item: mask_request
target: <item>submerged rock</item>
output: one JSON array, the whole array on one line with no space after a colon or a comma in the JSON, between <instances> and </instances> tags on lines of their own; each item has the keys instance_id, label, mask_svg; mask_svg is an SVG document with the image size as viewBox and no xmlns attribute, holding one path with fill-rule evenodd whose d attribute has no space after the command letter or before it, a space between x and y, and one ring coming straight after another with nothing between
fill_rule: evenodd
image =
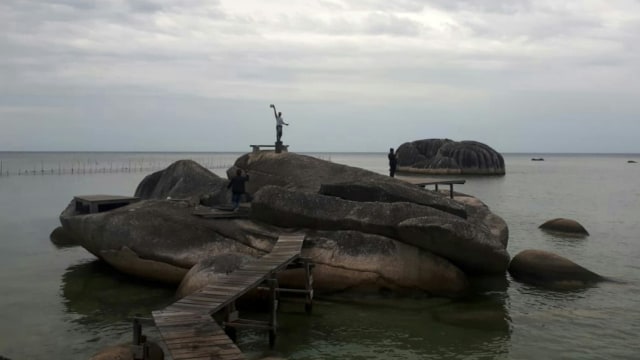
<instances>
[{"instance_id":1,"label":"submerged rock","mask_svg":"<svg viewBox=\"0 0 640 360\"><path fill-rule=\"evenodd\" d=\"M567 289L584 287L597 282L605 280L605 278L561 256L550 252L539 250L524 250L515 256L512 260L509 266L509 273L516 279L523 282L553 288L565 288Z\"/></svg>"},{"instance_id":2,"label":"submerged rock","mask_svg":"<svg viewBox=\"0 0 640 360\"><path fill-rule=\"evenodd\" d=\"M462 141L458 142L448 139L426 139L403 143L397 150L398 166L401 171L435 174L472 174L505 175L505 164L502 155L487 145L476 141Z\"/></svg>"},{"instance_id":3,"label":"submerged rock","mask_svg":"<svg viewBox=\"0 0 640 360\"><path fill-rule=\"evenodd\" d=\"M548 221L539 226L539 228L544 230L556 232L576 235L583 236L588 236L589 234L587 230L579 223L575 220L562 218L557 218Z\"/></svg>"}]
</instances>

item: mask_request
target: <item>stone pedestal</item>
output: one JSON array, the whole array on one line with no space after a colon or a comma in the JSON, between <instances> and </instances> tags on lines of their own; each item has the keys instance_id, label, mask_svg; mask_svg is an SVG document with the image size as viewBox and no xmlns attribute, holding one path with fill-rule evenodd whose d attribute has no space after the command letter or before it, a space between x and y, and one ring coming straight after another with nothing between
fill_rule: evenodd
<instances>
[{"instance_id":1,"label":"stone pedestal","mask_svg":"<svg viewBox=\"0 0 640 360\"><path fill-rule=\"evenodd\" d=\"M276 153L287 152L288 150L288 145L282 145L284 144L280 141L276 141L275 144L275 151Z\"/></svg>"}]
</instances>

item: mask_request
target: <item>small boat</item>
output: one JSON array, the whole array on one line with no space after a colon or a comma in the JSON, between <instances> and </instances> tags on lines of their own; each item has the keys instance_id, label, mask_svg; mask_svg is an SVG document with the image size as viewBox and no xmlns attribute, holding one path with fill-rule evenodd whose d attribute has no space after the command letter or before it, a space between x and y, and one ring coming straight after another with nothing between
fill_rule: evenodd
<instances>
[{"instance_id":1,"label":"small boat","mask_svg":"<svg viewBox=\"0 0 640 360\"><path fill-rule=\"evenodd\" d=\"M632 160L628 160L627 163L638 163L636 161Z\"/></svg>"},{"instance_id":2,"label":"small boat","mask_svg":"<svg viewBox=\"0 0 640 360\"><path fill-rule=\"evenodd\" d=\"M544 158L532 158L531 161L544 161Z\"/></svg>"}]
</instances>

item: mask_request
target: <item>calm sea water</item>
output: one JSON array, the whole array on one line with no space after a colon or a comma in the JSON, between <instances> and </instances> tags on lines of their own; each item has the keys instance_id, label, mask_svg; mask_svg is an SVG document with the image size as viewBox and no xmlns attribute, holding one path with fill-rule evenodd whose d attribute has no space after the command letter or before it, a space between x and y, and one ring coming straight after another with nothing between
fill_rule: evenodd
<instances>
[{"instance_id":1,"label":"calm sea water","mask_svg":"<svg viewBox=\"0 0 640 360\"><path fill-rule=\"evenodd\" d=\"M285 303L279 316L279 335L275 353L293 359L537 359L541 358L620 359L640 359L640 181L640 164L627 164L628 159L640 160L640 155L543 155L545 162L530 162L531 155L506 155L507 173L506 177L469 177L457 190L478 196L510 225L509 251L512 256L525 249L544 249L563 255L594 271L618 280L579 291L555 292L524 285L510 280L491 284L472 298L456 301L434 298L399 298L392 295L340 296L318 299L312 316L305 316L301 304ZM74 195L95 193L132 194L139 181L152 170L183 158L191 158L221 174L241 154L111 153L0 153L4 175L0 179L0 355L14 359L85 359L104 347L131 340L129 317L163 307L172 297L174 289L132 280L113 271L80 247L56 248L47 237L58 224L58 215ZM578 219L592 234L586 239L566 239L538 231L537 225L556 216ZM386 154L316 154L324 159L365 168L386 174ZM255 358L263 356L267 347L266 333L240 332L240 347ZM144 331L153 338L159 334L147 326ZM74 174L58 174L74 168Z\"/></svg>"}]
</instances>

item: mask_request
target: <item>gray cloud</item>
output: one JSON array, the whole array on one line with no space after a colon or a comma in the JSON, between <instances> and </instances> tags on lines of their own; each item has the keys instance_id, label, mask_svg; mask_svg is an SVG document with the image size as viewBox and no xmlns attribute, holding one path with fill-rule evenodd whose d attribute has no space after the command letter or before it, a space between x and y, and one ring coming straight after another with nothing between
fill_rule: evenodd
<instances>
[{"instance_id":1,"label":"gray cloud","mask_svg":"<svg viewBox=\"0 0 640 360\"><path fill-rule=\"evenodd\" d=\"M512 14L520 12L529 12L532 7L532 0L428 0L427 4L448 10L459 11L498 13Z\"/></svg>"},{"instance_id":2,"label":"gray cloud","mask_svg":"<svg viewBox=\"0 0 640 360\"><path fill-rule=\"evenodd\" d=\"M437 1L325 0L300 3L220 0L86 2L67 0L45 1L0 1L0 123L6 131L0 132L0 149L92 149L109 150L100 133L123 134L115 149L176 150L242 150L245 142L270 135L273 124L265 104L278 102L292 124L289 140L301 150L379 150L416 137L478 138L506 151L538 151L525 135L541 126L569 129L586 122L585 137L611 133L609 125L627 133L639 130L633 121L640 113L634 100L640 93L640 85L630 81L640 70L637 45L640 41L640 5L636 2L603 3L591 2L546 3L523 1ZM573 146L580 152L586 143L570 143L562 134L546 136L553 152ZM613 150L638 149L634 142L609 142ZM86 135L86 143L66 135L76 131ZM29 135L45 129L49 137L36 139Z\"/></svg>"}]
</instances>

